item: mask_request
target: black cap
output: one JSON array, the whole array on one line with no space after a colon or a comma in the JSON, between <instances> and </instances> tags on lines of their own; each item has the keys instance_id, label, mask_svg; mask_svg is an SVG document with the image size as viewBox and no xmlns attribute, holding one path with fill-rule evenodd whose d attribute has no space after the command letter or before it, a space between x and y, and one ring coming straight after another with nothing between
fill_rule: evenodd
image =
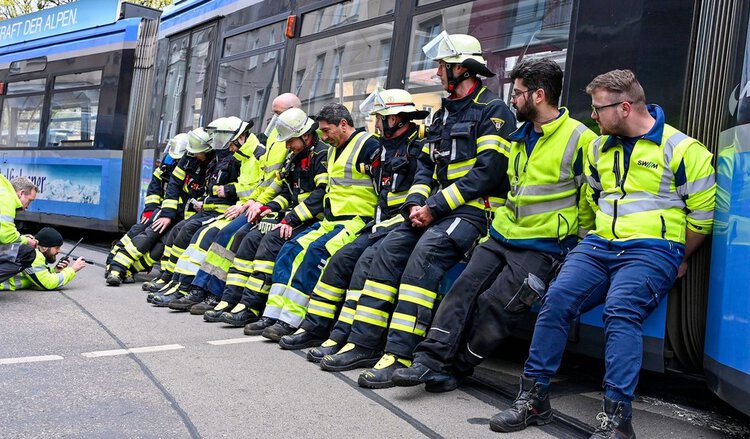
<instances>
[{"instance_id":1,"label":"black cap","mask_svg":"<svg viewBox=\"0 0 750 439\"><path fill-rule=\"evenodd\" d=\"M49 227L43 227L35 236L36 241L37 240L39 245L46 247L55 247L63 245L63 237L58 231L53 228Z\"/></svg>"}]
</instances>

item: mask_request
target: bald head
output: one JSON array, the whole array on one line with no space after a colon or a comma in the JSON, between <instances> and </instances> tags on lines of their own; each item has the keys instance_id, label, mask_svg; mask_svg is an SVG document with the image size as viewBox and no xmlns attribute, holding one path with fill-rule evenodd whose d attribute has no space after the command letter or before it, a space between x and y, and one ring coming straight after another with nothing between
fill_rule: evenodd
<instances>
[{"instance_id":1,"label":"bald head","mask_svg":"<svg viewBox=\"0 0 750 439\"><path fill-rule=\"evenodd\" d=\"M291 108L301 108L301 101L295 94L291 93L283 93L274 99L272 103L272 111L278 115Z\"/></svg>"}]
</instances>

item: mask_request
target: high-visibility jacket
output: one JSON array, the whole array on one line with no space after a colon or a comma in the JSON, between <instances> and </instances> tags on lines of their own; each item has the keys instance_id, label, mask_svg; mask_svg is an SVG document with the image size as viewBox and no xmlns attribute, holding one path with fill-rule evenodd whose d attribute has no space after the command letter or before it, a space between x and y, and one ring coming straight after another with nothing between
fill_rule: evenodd
<instances>
[{"instance_id":1,"label":"high-visibility jacket","mask_svg":"<svg viewBox=\"0 0 750 439\"><path fill-rule=\"evenodd\" d=\"M230 183L237 182L240 172L240 163L234 156L232 152L227 149L225 150L217 150L214 159L209 165L205 182L206 194L202 207L204 212L210 212L223 213L238 200L235 193L225 193L224 197L218 196L218 187L222 186L225 187Z\"/></svg>"},{"instance_id":2,"label":"high-visibility jacket","mask_svg":"<svg viewBox=\"0 0 750 439\"><path fill-rule=\"evenodd\" d=\"M428 205L435 220L452 213L470 219L476 224L486 228L486 215L504 203L508 188L506 172L509 143L506 139L515 129L515 118L505 103L495 94L478 81L474 88L466 97L459 99L443 99L441 108L435 115L422 151L419 168L405 205L405 211L412 205ZM433 189L437 189L436 193L429 195Z\"/></svg>"},{"instance_id":3,"label":"high-visibility jacket","mask_svg":"<svg viewBox=\"0 0 750 439\"><path fill-rule=\"evenodd\" d=\"M269 203L280 191L281 187L278 183L278 175L283 165L288 153L285 142L277 142L278 133L275 128L269 135L264 153L259 160L259 164L261 172L261 179L255 190L252 192L248 198L263 204Z\"/></svg>"},{"instance_id":4,"label":"high-visibility jacket","mask_svg":"<svg viewBox=\"0 0 750 439\"><path fill-rule=\"evenodd\" d=\"M595 228L592 232L605 239L618 240L647 239L664 239L681 244L685 243L686 227L697 233L710 234L712 230L715 199L715 172L711 163L712 155L701 143L665 123L663 110L655 105L649 105L648 110L656 120L654 127L636 142L632 149L624 148L622 140L614 136L603 136L596 139L590 146L585 167L586 176L590 189L586 191L589 203L596 213Z\"/></svg>"},{"instance_id":5,"label":"high-visibility jacket","mask_svg":"<svg viewBox=\"0 0 750 439\"><path fill-rule=\"evenodd\" d=\"M180 220L185 212L186 216L189 216L187 210L184 205L190 198L197 199L203 196L205 191L205 186L204 184L209 163L213 156L214 152L209 150L206 161L199 161L197 158L186 155L181 158L173 170L161 205L161 216L164 217Z\"/></svg>"},{"instance_id":6,"label":"high-visibility jacket","mask_svg":"<svg viewBox=\"0 0 750 439\"><path fill-rule=\"evenodd\" d=\"M44 255L41 251L36 250L36 255L32 265L4 282L0 283L0 290L14 290L25 289L31 287L44 290L55 290L67 284L75 277L76 273L71 267L66 267L58 273L53 266L49 266Z\"/></svg>"},{"instance_id":7,"label":"high-visibility jacket","mask_svg":"<svg viewBox=\"0 0 750 439\"><path fill-rule=\"evenodd\" d=\"M144 212L150 212L159 208L164 199L164 198L171 174L178 162L177 160L172 160L169 156L165 156L161 163L152 174L151 180L147 189L145 200Z\"/></svg>"},{"instance_id":8,"label":"high-visibility jacket","mask_svg":"<svg viewBox=\"0 0 750 439\"><path fill-rule=\"evenodd\" d=\"M543 133L528 156L525 138L533 127L533 122L527 122L511 136L510 156L508 174L511 187L505 204L496 210L490 230L491 237L512 246L560 254L565 254L577 244L579 231L579 203L582 199L580 191L583 181L583 159L587 147L597 136L582 123L570 117L568 110L563 108L558 118L541 126Z\"/></svg>"},{"instance_id":9,"label":"high-visibility jacket","mask_svg":"<svg viewBox=\"0 0 750 439\"><path fill-rule=\"evenodd\" d=\"M330 219L336 218L355 217L372 218L378 199L371 177L367 172L360 157L366 142L371 141L376 142L371 134L362 130L357 132L351 137L346 145L339 151L335 148L330 148L328 156L328 177L329 181L325 198L325 203L329 211Z\"/></svg>"},{"instance_id":10,"label":"high-visibility jacket","mask_svg":"<svg viewBox=\"0 0 750 439\"><path fill-rule=\"evenodd\" d=\"M23 207L21 202L14 188L8 179L0 174L0 246L4 246L19 242L25 245L28 241L27 238L19 233L15 225L15 216L17 210ZM0 247L0 254L2 252L2 247Z\"/></svg>"},{"instance_id":11,"label":"high-visibility jacket","mask_svg":"<svg viewBox=\"0 0 750 439\"><path fill-rule=\"evenodd\" d=\"M251 133L246 141L239 150L234 153L234 158L240 162L239 176L236 182L230 182L225 187L225 191L229 196L238 198L240 204L248 201L253 192L257 187L261 179L260 159L265 154L265 148L259 141L255 135Z\"/></svg>"}]
</instances>

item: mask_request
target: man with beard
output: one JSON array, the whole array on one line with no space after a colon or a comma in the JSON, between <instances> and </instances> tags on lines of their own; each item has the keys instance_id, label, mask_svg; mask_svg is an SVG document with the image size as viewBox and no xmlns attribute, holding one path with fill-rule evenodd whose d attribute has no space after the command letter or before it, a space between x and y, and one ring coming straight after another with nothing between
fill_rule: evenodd
<instances>
[{"instance_id":1,"label":"man with beard","mask_svg":"<svg viewBox=\"0 0 750 439\"><path fill-rule=\"evenodd\" d=\"M67 284L75 277L76 273L86 266L86 261L81 257L71 264L65 259L55 266L53 266L63 244L63 238L58 231L50 227L45 227L38 232L35 237L37 243L35 251L35 258L30 267L26 268L16 275L0 284L0 291L10 291L31 288L46 290L55 290Z\"/></svg>"},{"instance_id":2,"label":"man with beard","mask_svg":"<svg viewBox=\"0 0 750 439\"><path fill-rule=\"evenodd\" d=\"M510 76L514 83L512 101L518 120L525 123L512 134L507 174L511 185L506 204L496 210L488 239L476 248L468 264L440 305L426 338L415 348L414 361L411 367L394 371L393 381L396 386L410 386L426 383L426 391L441 392L455 389L460 378L471 375L473 368L494 351L518 323L527 316L532 304L542 297L561 260L578 242L579 229L592 221L591 215L579 221L579 194L583 173L582 164L585 148L596 136L580 122L570 117L568 110L557 106L561 92L563 75L560 67L549 59L522 62L513 69Z\"/></svg>"}]
</instances>

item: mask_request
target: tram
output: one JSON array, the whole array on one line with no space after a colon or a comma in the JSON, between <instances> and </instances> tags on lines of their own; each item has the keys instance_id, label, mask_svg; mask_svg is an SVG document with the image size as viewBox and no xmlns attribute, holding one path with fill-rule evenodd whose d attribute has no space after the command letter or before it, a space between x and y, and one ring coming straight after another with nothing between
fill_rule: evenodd
<instances>
[{"instance_id":1,"label":"tram","mask_svg":"<svg viewBox=\"0 0 750 439\"><path fill-rule=\"evenodd\" d=\"M154 153L143 149L149 92L152 86L154 52L160 11L112 0L81 0L0 22L0 173L10 179L19 176L29 177L39 188L37 199L27 211L20 212L17 218L23 221L109 231L117 231L133 224L141 204L142 173L149 179Z\"/></svg>"}]
</instances>

